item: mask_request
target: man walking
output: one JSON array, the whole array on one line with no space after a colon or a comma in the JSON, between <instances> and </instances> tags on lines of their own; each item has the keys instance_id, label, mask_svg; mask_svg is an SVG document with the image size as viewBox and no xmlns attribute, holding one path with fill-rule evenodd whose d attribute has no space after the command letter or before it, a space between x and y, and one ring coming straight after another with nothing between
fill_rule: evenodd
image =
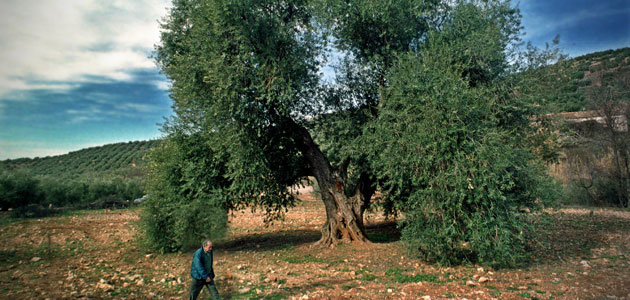
<instances>
[{"instance_id":1,"label":"man walking","mask_svg":"<svg viewBox=\"0 0 630 300\"><path fill-rule=\"evenodd\" d=\"M206 286L211 295L213 300L220 300L220 297L214 283L213 258L212 243L209 239L202 243L202 247L194 252L191 269L192 281L189 294L189 300L196 300L203 287Z\"/></svg>"}]
</instances>

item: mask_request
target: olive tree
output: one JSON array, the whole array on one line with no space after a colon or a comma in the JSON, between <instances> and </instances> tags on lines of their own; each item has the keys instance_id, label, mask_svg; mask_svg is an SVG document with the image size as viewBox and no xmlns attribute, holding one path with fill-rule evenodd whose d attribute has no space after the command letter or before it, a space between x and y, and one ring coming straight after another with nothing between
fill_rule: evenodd
<instances>
[{"instance_id":1,"label":"olive tree","mask_svg":"<svg viewBox=\"0 0 630 300\"><path fill-rule=\"evenodd\" d=\"M487 132L492 139L487 143L490 154L510 147L511 134L527 124L527 113L513 102L509 87L498 83L508 79L508 47L514 43L520 29L518 10L511 8L508 1L453 1L419 0L384 1L350 0L262 0L176 0L162 25L161 43L156 46L155 57L160 68L172 83L170 91L175 115L163 126L169 142L179 144L177 150L186 154L161 161L199 175L166 182L175 192L173 198L194 201L205 195L208 205L216 205L225 211L245 206L262 207L270 218L278 216L296 200L286 187L296 184L307 175L316 178L325 208L326 219L319 244L328 245L345 241L368 242L362 218L377 190L381 190L387 212L392 213L407 208L397 204L423 200L419 198L405 198L413 193L425 186L393 184L397 182L416 180L412 165L387 163L406 154L394 148L399 136L384 125L406 126L405 113L420 102L394 108L388 102L396 91L423 84L426 71L459 77L433 83L424 92L435 101L449 101L447 95L474 99L478 95L501 102L500 109L489 102L475 110L475 102L455 102L448 108L455 119L459 111L465 115L491 113L493 118L480 118L481 124L470 124L471 128L487 128L476 133L475 140ZM442 46L447 56L442 62L446 69L427 68L421 64L411 69L400 64L429 51L439 57ZM322 81L320 74L333 48L339 61L334 82ZM529 163L528 155L510 155L515 164L496 164L490 172L500 174L504 168L523 167ZM152 214L175 218L173 205L155 206ZM413 122L429 122L433 116L419 108ZM170 176L158 161L155 167L157 179ZM433 154L420 146L413 155L422 157ZM511 185L526 188L520 197L531 198L526 186L519 182ZM447 169L426 168L427 176ZM436 138L444 137L421 131L413 133ZM209 177L199 165L215 169ZM500 200L509 196L501 194L485 196ZM443 164L457 163L446 156L441 158ZM454 179L467 187L468 177ZM190 194L183 185L199 192ZM481 169L485 165L462 165ZM455 26L467 23L465 30ZM496 185L507 184L498 179ZM480 191L476 197L485 197Z\"/></svg>"}]
</instances>

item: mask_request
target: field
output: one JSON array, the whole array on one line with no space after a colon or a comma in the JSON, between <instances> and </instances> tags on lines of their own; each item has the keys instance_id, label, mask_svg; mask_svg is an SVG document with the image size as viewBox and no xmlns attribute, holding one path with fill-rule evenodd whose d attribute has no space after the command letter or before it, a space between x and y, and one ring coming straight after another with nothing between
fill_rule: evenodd
<instances>
[{"instance_id":1,"label":"field","mask_svg":"<svg viewBox=\"0 0 630 300\"><path fill-rule=\"evenodd\" d=\"M332 248L312 246L317 241L324 214L323 204L307 190L302 190L300 205L289 210L284 219L266 227L261 216L248 210L235 212L230 218L231 232L225 240L215 242L215 269L218 289L224 299L630 299L630 210L570 208L556 209L534 219L542 225L535 240L531 241L534 255L531 262L518 269L495 270L479 266L439 267L408 255L393 224L376 211L367 215L368 234L374 243L363 245L342 245ZM78 211L61 216L39 219L9 219L4 215L0 220L0 299L183 299L187 297L192 250L177 254L148 253L137 241L139 208L121 210Z\"/></svg>"}]
</instances>

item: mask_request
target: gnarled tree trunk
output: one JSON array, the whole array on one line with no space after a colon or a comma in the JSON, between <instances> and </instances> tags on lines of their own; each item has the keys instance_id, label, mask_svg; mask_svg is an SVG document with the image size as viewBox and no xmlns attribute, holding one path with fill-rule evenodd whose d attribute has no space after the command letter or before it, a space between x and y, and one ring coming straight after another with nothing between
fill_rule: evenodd
<instances>
[{"instance_id":1,"label":"gnarled tree trunk","mask_svg":"<svg viewBox=\"0 0 630 300\"><path fill-rule=\"evenodd\" d=\"M307 130L290 119L286 119L284 124L291 129L298 146L309 162L312 174L317 180L326 211L326 221L322 228L322 236L318 243L324 245L332 245L341 242L359 242L364 243L369 241L365 232L363 220L363 214L373 192L368 182L369 176L362 174L353 196L346 196L345 191L346 182L342 177L335 173L332 166L316 144Z\"/></svg>"}]
</instances>

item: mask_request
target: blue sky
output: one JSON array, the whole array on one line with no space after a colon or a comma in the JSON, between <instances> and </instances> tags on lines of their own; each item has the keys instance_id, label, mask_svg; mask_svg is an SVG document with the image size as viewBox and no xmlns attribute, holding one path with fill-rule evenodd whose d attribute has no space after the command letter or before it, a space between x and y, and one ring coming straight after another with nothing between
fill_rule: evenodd
<instances>
[{"instance_id":1,"label":"blue sky","mask_svg":"<svg viewBox=\"0 0 630 300\"><path fill-rule=\"evenodd\" d=\"M159 42L158 20L166 14L169 0L0 0L0 159L56 155L88 147L117 142L152 139L160 137L159 123L172 113L167 91L169 85L149 57L154 45ZM562 50L569 55L576 56L592 52L630 46L630 1L614 0L521 0L520 5L525 33L523 39L541 47L560 33Z\"/></svg>"}]
</instances>

